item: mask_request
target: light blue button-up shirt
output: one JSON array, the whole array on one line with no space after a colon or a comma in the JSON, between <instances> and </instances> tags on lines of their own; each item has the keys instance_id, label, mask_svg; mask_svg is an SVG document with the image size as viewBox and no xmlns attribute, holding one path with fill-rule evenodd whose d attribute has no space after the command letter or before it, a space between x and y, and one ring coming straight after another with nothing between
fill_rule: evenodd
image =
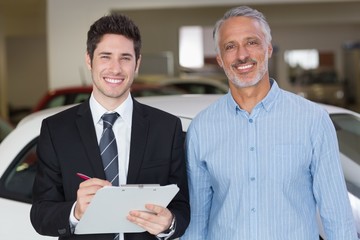
<instances>
[{"instance_id":1,"label":"light blue button-up shirt","mask_svg":"<svg viewBox=\"0 0 360 240\"><path fill-rule=\"evenodd\" d=\"M317 105L297 95L281 90L275 81L271 80L271 89L265 98L255 106L250 114L240 108L229 93L200 113L192 122L188 130L186 142L191 211L191 223L182 240L319 240L316 212L318 207L328 240L357 240L356 232L340 162L336 133L327 112Z\"/></svg>"}]
</instances>

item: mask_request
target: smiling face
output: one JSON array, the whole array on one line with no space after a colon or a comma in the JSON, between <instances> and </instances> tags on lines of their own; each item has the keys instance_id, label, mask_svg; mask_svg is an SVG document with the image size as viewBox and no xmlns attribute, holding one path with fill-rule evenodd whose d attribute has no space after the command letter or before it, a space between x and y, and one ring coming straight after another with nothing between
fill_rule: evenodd
<instances>
[{"instance_id":1,"label":"smiling face","mask_svg":"<svg viewBox=\"0 0 360 240\"><path fill-rule=\"evenodd\" d=\"M262 80L268 80L268 60L271 56L272 52L272 48L271 43L266 42L260 23L250 17L233 17L226 20L219 29L219 34L218 43L219 53L217 57L218 64L223 68L229 80L230 87L241 88L255 86Z\"/></svg>"},{"instance_id":2,"label":"smiling face","mask_svg":"<svg viewBox=\"0 0 360 240\"><path fill-rule=\"evenodd\" d=\"M86 62L88 67L91 71L93 83L93 93L96 100L102 105L109 110L112 110L122 103L127 98L136 73L137 74L140 62L140 59L136 62L134 47L133 41L119 34L104 34L94 52L93 59L90 59L89 53L86 56Z\"/></svg>"}]
</instances>

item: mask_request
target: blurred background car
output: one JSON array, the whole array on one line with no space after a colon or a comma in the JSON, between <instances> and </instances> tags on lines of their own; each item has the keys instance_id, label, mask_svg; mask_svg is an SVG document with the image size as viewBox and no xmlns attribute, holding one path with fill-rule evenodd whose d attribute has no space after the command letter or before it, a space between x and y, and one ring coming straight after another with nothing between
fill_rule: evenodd
<instances>
[{"instance_id":1,"label":"blurred background car","mask_svg":"<svg viewBox=\"0 0 360 240\"><path fill-rule=\"evenodd\" d=\"M38 104L34 107L33 112L35 112L44 109L61 106L73 104L80 103L88 99L92 91L92 86L75 86L73 87L61 88L53 90L48 92L39 100ZM186 92L176 87L170 86L160 86L156 84L137 83L133 83L131 89L131 93L133 97L151 96L158 95L164 95L183 94Z\"/></svg>"},{"instance_id":2,"label":"blurred background car","mask_svg":"<svg viewBox=\"0 0 360 240\"><path fill-rule=\"evenodd\" d=\"M198 78L169 78L159 79L156 83L164 87L169 87L169 86L184 90L186 93L191 94L224 94L228 92L229 88L227 84L222 81L214 79L208 78L202 78L196 77Z\"/></svg>"},{"instance_id":3,"label":"blurred background car","mask_svg":"<svg viewBox=\"0 0 360 240\"><path fill-rule=\"evenodd\" d=\"M132 84L131 89L131 95L136 98L140 97L153 96L173 95L177 95L186 94L186 91L183 90L175 86L163 86L158 84L152 83L146 83L136 82Z\"/></svg>"},{"instance_id":4,"label":"blurred background car","mask_svg":"<svg viewBox=\"0 0 360 240\"><path fill-rule=\"evenodd\" d=\"M23 118L32 112L36 112L45 109L62 106L79 103L83 102L89 98L92 91L92 86L77 86L54 89L49 91L44 94L35 106L31 109L21 109L21 113L19 113L19 109L16 113L10 114L11 122L14 126ZM137 82L132 84L131 91L132 96L135 97L170 95L186 94L187 91L172 85L165 86L154 83L147 83Z\"/></svg>"},{"instance_id":5,"label":"blurred background car","mask_svg":"<svg viewBox=\"0 0 360 240\"><path fill-rule=\"evenodd\" d=\"M301 74L294 76L290 76L290 82L292 83L294 92L308 99L313 101L342 107L346 106L347 102L345 91L346 91L346 82L339 79L335 70L331 69L317 69L315 70L304 70Z\"/></svg>"},{"instance_id":6,"label":"blurred background car","mask_svg":"<svg viewBox=\"0 0 360 240\"><path fill-rule=\"evenodd\" d=\"M67 108L71 106L62 106L33 113L22 120L17 126L4 140L0 145L0 207L3 211L0 215L0 224L9 227L3 228L0 232L0 239L30 239L35 240L44 238L49 239L55 239L48 237L41 237L32 228L29 217L32 186L35 176L37 163L36 148L42 120L47 117ZM332 120L335 126L340 148L340 156L350 200L359 238L360 239L360 151L358 144L360 141L360 114L343 108L321 104L329 113ZM184 135L185 134L192 119L203 109L223 95L214 95L210 94L196 95L185 94L185 95L142 97L136 99L145 104L161 109L179 117L182 122ZM21 231L19 231L19 226L21 226Z\"/></svg>"},{"instance_id":7,"label":"blurred background car","mask_svg":"<svg viewBox=\"0 0 360 240\"><path fill-rule=\"evenodd\" d=\"M131 88L131 93L133 97L157 96L168 95L191 94L223 94L227 93L229 88L227 84L219 80L208 78L194 77L180 78L172 78L155 76L157 77L145 78L136 78ZM30 113L45 109L73 104L80 103L88 99L92 91L92 85L86 85L84 86L76 86L54 89L47 92L43 95L33 109L22 109L21 114L14 114L10 116L11 122L15 125L24 117Z\"/></svg>"},{"instance_id":8,"label":"blurred background car","mask_svg":"<svg viewBox=\"0 0 360 240\"><path fill-rule=\"evenodd\" d=\"M33 113L40 110L54 107L67 105L71 104L80 103L88 99L92 91L92 86L76 86L72 87L62 88L51 90L44 94L44 95L33 109Z\"/></svg>"}]
</instances>

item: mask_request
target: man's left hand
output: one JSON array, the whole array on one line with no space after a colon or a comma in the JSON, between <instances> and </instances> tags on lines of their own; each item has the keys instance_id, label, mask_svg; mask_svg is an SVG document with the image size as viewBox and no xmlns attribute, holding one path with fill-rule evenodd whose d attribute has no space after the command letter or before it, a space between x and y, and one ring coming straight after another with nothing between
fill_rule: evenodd
<instances>
[{"instance_id":1,"label":"man's left hand","mask_svg":"<svg viewBox=\"0 0 360 240\"><path fill-rule=\"evenodd\" d=\"M149 212L135 210L131 211L127 217L128 220L138 225L143 228L150 233L154 235L157 235L169 229L170 226L173 218L173 214L166 208L156 205L150 204L146 204L145 207Z\"/></svg>"}]
</instances>

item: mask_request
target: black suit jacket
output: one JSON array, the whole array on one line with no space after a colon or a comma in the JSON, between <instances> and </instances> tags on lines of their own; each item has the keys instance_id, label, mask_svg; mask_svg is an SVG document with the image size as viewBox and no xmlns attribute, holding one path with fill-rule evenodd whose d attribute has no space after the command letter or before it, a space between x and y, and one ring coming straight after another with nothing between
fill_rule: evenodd
<instances>
[{"instance_id":1,"label":"black suit jacket","mask_svg":"<svg viewBox=\"0 0 360 240\"><path fill-rule=\"evenodd\" d=\"M92 177L106 179L104 173L90 107L88 101L43 120L37 151L39 159L39 165L33 188L33 203L30 214L31 222L37 232L44 235L57 236L61 239L113 240L113 234L97 235L75 235L71 233L69 223L69 214L77 196L77 191L82 180L75 173L80 172ZM177 184L180 190L168 207L175 216L177 222L176 231L172 238L180 237L184 232L190 221L190 212L186 170L184 152L184 139L180 120L176 117L154 108L141 104L133 99L134 103L127 184L158 184L162 185ZM140 239L157 239L145 231L144 233L125 234L125 240Z\"/></svg>"}]
</instances>

